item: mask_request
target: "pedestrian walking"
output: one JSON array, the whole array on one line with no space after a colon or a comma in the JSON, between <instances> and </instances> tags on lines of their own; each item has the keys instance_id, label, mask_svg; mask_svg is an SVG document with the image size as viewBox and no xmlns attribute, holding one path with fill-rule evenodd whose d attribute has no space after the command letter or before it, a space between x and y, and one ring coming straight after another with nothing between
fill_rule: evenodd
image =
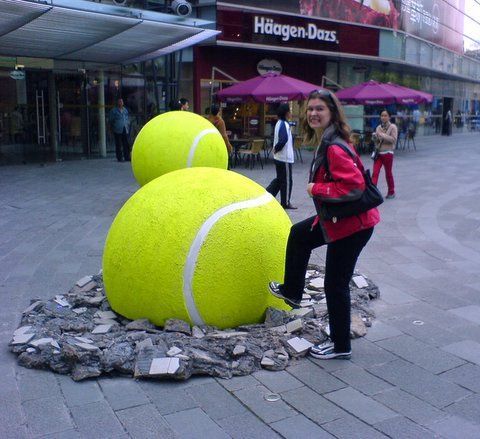
<instances>
[{"instance_id":1,"label":"pedestrian walking","mask_svg":"<svg viewBox=\"0 0 480 439\"><path fill-rule=\"evenodd\" d=\"M274 155L274 162L276 170L276 176L265 189L275 197L280 191L281 204L284 209L296 209L290 202L293 184L292 171L292 165L294 162L293 138L288 120L291 116L289 104L280 104L277 112L278 120L275 126L273 147Z\"/></svg>"},{"instance_id":2,"label":"pedestrian walking","mask_svg":"<svg viewBox=\"0 0 480 439\"><path fill-rule=\"evenodd\" d=\"M320 215L313 216L292 226L287 243L284 280L282 284L275 282L269 282L269 290L275 297L280 298L293 307L299 306L304 290L306 270L312 250L323 245L327 245L324 285L329 316L330 338L326 343L312 347L309 354L320 359L348 359L351 355L350 332L350 290L349 285L356 263L361 251L372 235L374 227L380 220L378 210L374 208L353 216L337 219L326 220ZM316 207L325 203L340 203L347 202L360 198L365 188L364 170L363 165L353 146L349 141L351 132L339 101L333 94L326 90L311 92L307 102L304 127L307 142L318 138L317 133L321 132L320 142L313 159L307 191L315 200Z\"/></svg>"},{"instance_id":3,"label":"pedestrian walking","mask_svg":"<svg viewBox=\"0 0 480 439\"><path fill-rule=\"evenodd\" d=\"M396 125L390 122L390 115L387 110L383 110L380 115L381 123L377 126L374 137L375 141L375 151L376 151L373 168L372 179L373 183L377 186L380 171L383 166L385 170L385 174L388 190L386 197L388 199L395 198L395 189L393 173L393 165L394 151L397 142L398 132Z\"/></svg>"},{"instance_id":4,"label":"pedestrian walking","mask_svg":"<svg viewBox=\"0 0 480 439\"><path fill-rule=\"evenodd\" d=\"M119 162L126 161L130 161L130 146L128 137L129 129L129 113L127 109L124 105L124 100L120 97L117 101L117 106L110 111L109 116L109 120L110 126L114 135L116 152L116 157Z\"/></svg>"}]
</instances>

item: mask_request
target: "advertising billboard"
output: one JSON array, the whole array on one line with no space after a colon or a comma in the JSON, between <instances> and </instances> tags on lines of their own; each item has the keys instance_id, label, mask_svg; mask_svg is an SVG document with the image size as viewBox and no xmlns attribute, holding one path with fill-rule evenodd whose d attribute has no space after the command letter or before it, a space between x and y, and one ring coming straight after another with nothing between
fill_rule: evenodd
<instances>
[{"instance_id":1,"label":"advertising billboard","mask_svg":"<svg viewBox=\"0 0 480 439\"><path fill-rule=\"evenodd\" d=\"M463 38L465 0L338 0L334 1L318 0L278 0L274 3L276 11L329 20L353 23L402 31L442 46L459 53L463 53ZM233 0L222 0L221 3L240 4L245 7L249 6L262 9L272 9L272 2L265 0L244 0L240 2Z\"/></svg>"}]
</instances>

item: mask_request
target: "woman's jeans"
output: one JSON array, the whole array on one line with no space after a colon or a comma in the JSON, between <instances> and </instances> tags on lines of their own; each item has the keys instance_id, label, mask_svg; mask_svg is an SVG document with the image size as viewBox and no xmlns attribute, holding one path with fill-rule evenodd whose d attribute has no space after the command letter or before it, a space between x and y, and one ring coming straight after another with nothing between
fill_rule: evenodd
<instances>
[{"instance_id":1,"label":"woman's jeans","mask_svg":"<svg viewBox=\"0 0 480 439\"><path fill-rule=\"evenodd\" d=\"M392 171L393 165L393 154L389 153L385 154L379 154L376 160L374 161L372 177L372 182L377 186L380 171L382 166L385 168L385 174L387 183L388 191L388 195L392 195L395 193L394 180Z\"/></svg>"},{"instance_id":2,"label":"woman's jeans","mask_svg":"<svg viewBox=\"0 0 480 439\"><path fill-rule=\"evenodd\" d=\"M350 340L350 290L349 285L356 263L361 251L372 235L373 227L328 244L326 257L324 285L329 316L330 336L335 346L335 352L347 352L351 351ZM312 225L315 217L311 217L292 226L287 244L285 274L283 289L285 296L295 300L300 300L304 291L306 270L312 250L326 244L321 228L318 224L312 229Z\"/></svg>"}]
</instances>

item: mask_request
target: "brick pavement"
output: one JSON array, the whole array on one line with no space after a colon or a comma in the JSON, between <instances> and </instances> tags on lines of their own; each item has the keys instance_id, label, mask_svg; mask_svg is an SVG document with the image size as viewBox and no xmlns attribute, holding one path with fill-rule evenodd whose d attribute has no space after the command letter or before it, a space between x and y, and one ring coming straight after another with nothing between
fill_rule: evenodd
<instances>
[{"instance_id":1,"label":"brick pavement","mask_svg":"<svg viewBox=\"0 0 480 439\"><path fill-rule=\"evenodd\" d=\"M70 288L82 276L99 271L104 239L116 212L137 187L127 163L118 163L110 159L0 168L0 338L0 437L5 438L205 438L272 438L276 437L401 438L480 438L480 204L477 197L480 190L480 135L459 134L449 138L437 136L417 139L418 152L398 152L395 163L397 198L381 205L382 220L357 267L379 285L383 296L374 305L378 317L365 338L353 342L352 361L321 361L308 358L283 372L261 372L228 380L197 378L181 383L144 381L121 378L104 378L77 383L61 375L19 367L7 346L20 315L32 297L49 298ZM295 164L293 204L300 208L290 212L293 222L314 213L304 190L310 153L304 153L304 164ZM274 167L270 163L262 170L236 169L265 186L273 176ZM264 393L279 392L283 398L274 404L264 400ZM325 250L317 250L311 260L322 264ZM379 186L385 191L383 174Z\"/></svg>"}]
</instances>

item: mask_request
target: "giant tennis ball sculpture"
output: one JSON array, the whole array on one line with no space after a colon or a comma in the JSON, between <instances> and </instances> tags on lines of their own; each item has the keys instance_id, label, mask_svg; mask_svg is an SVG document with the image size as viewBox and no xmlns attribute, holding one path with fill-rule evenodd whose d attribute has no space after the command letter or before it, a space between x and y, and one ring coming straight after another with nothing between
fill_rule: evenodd
<instances>
[{"instance_id":1,"label":"giant tennis ball sculpture","mask_svg":"<svg viewBox=\"0 0 480 439\"><path fill-rule=\"evenodd\" d=\"M111 306L117 312L130 319L147 318L156 325L163 326L166 319L175 318L184 320L196 325L206 324L224 328L260 322L268 305L283 309L290 308L268 292L268 281L283 279L285 251L291 222L277 201L259 185L245 177L229 171L210 168L190 168L169 173L140 188L125 204L116 216L107 236L103 259L103 274L106 293Z\"/></svg>"},{"instance_id":2,"label":"giant tennis ball sculpture","mask_svg":"<svg viewBox=\"0 0 480 439\"><path fill-rule=\"evenodd\" d=\"M218 130L206 119L196 114L184 111L171 111L158 116L149 121L141 130L136 137L132 152L132 167L134 175L139 184L143 185L162 175L175 170L191 167L211 167L223 169L227 169L228 163L228 153L223 139Z\"/></svg>"}]
</instances>

